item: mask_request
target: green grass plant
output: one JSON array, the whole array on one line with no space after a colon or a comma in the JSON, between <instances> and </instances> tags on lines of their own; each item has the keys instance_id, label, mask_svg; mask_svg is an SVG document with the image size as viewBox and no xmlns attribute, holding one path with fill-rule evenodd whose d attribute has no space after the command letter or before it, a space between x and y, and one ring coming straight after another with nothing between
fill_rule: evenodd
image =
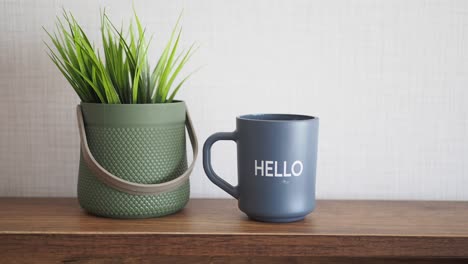
<instances>
[{"instance_id":1,"label":"green grass plant","mask_svg":"<svg viewBox=\"0 0 468 264\"><path fill-rule=\"evenodd\" d=\"M46 43L49 51L48 55L70 84L83 102L92 103L120 104L153 103L171 103L180 89L191 74L176 83L177 78L195 50L193 44L188 50L180 52L178 48L182 30L179 26L179 17L167 43L153 69L150 66L148 60L148 48L151 41L146 39L146 30L142 26L136 12L134 12L135 23L136 27L130 24L127 32L123 32L122 27L118 28L112 23L104 10L101 14L101 27L102 49L98 50L90 41L83 29L71 13L63 11L62 18L57 17L56 32L52 33L45 30L50 38L51 44Z\"/></svg>"}]
</instances>

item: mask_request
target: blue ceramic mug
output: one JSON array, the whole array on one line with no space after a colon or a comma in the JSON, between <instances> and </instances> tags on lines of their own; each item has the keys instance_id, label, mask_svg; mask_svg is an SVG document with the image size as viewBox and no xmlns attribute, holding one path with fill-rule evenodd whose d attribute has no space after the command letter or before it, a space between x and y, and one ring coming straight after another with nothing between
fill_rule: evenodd
<instances>
[{"instance_id":1,"label":"blue ceramic mug","mask_svg":"<svg viewBox=\"0 0 468 264\"><path fill-rule=\"evenodd\" d=\"M239 209L248 215L251 219L268 222L290 222L300 220L315 209L315 190L319 118L310 116L283 114L257 114L255 115L245 115L237 117L237 129L233 132L225 132L215 133L206 140L203 150L203 165L208 178L215 184L238 200ZM218 176L214 171L211 165L211 147L217 140L234 140L237 144L238 185L234 187Z\"/></svg>"}]
</instances>

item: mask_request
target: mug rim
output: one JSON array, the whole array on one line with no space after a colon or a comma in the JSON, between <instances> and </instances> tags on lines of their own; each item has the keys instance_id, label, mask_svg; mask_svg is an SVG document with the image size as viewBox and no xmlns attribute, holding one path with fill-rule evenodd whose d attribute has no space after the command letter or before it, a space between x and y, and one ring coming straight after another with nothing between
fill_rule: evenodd
<instances>
[{"instance_id":1,"label":"mug rim","mask_svg":"<svg viewBox=\"0 0 468 264\"><path fill-rule=\"evenodd\" d=\"M240 115L236 117L236 119L241 120L259 122L301 122L314 120L318 120L319 118L315 116L306 115L300 114L291 114L271 113L258 113L254 114L250 114Z\"/></svg>"}]
</instances>

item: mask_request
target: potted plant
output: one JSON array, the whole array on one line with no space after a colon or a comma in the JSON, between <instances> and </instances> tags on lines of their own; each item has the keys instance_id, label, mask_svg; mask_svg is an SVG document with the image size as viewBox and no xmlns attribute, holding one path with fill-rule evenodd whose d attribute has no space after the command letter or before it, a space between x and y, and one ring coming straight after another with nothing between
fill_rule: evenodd
<instances>
[{"instance_id":1,"label":"potted plant","mask_svg":"<svg viewBox=\"0 0 468 264\"><path fill-rule=\"evenodd\" d=\"M135 26L130 25L128 33L114 26L103 10L101 17L102 50L96 49L72 14L64 11L62 18L57 18L56 33L52 34L47 32L53 45L47 45L50 57L81 99L81 103L77 107L77 115L81 141L81 153L78 182L78 199L81 207L91 214L116 218L142 218L163 216L180 210L188 202L190 189L188 179L197 157L197 140L184 102L175 100L175 96L189 76L184 78L176 84L176 79L194 51L193 44L187 51L180 53L178 49L181 31L178 27L178 20L166 45L154 67L150 68L147 54L150 41L146 42L146 32L135 13ZM185 126L187 128L194 152L192 164L187 166L185 135Z\"/></svg>"}]
</instances>

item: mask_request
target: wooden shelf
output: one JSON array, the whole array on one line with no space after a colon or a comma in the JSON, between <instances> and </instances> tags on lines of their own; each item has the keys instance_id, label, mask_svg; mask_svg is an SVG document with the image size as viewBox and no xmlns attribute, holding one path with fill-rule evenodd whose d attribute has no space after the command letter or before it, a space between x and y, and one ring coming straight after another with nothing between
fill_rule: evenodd
<instances>
[{"instance_id":1,"label":"wooden shelf","mask_svg":"<svg viewBox=\"0 0 468 264\"><path fill-rule=\"evenodd\" d=\"M193 199L183 211L168 217L137 220L119 220L96 217L84 213L74 198L0 198L0 262L19 258L36 260L43 259L65 260L85 258L115 258L167 256L193 256L268 257L308 257L415 258L468 258L468 202L415 202L393 201L319 201L316 210L303 221L286 224L270 224L251 221L237 209L236 200Z\"/></svg>"}]
</instances>

